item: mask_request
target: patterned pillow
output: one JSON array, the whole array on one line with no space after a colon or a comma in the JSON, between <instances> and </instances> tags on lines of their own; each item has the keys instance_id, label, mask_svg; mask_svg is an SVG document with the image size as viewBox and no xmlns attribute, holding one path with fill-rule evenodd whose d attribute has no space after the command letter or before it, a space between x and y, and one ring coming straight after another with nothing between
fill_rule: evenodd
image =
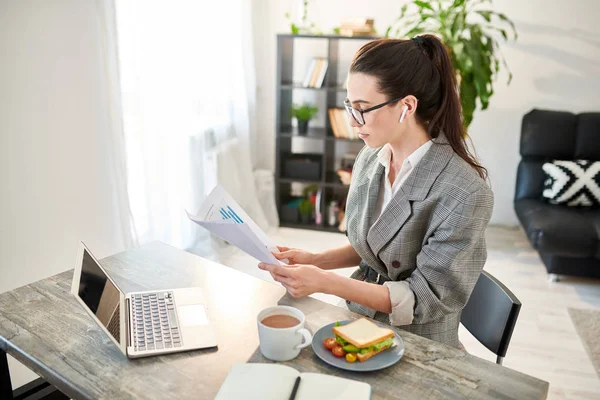
<instances>
[{"instance_id":1,"label":"patterned pillow","mask_svg":"<svg viewBox=\"0 0 600 400\"><path fill-rule=\"evenodd\" d=\"M543 197L553 204L563 204L569 206L596 207L600 207L600 162L596 162L584 160L567 161L556 160L542 164L546 176L544 184Z\"/></svg>"}]
</instances>

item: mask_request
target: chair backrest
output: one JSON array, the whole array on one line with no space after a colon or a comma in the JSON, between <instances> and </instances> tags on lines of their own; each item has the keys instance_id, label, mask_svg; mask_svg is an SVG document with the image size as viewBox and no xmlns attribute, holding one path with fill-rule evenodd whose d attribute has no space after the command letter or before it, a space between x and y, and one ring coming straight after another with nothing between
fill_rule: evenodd
<instances>
[{"instance_id":1,"label":"chair backrest","mask_svg":"<svg viewBox=\"0 0 600 400\"><path fill-rule=\"evenodd\" d=\"M501 364L503 359L506 354L513 330L522 304L511 291L489 273L482 271L469 300L462 312L461 322L475 338L498 356L497 363Z\"/></svg>"},{"instance_id":2,"label":"chair backrest","mask_svg":"<svg viewBox=\"0 0 600 400\"><path fill-rule=\"evenodd\" d=\"M514 201L526 198L540 198L542 194L545 175L542 169L544 162L555 160L574 160L581 159L593 161L600 161L600 148L597 144L600 140L600 113L594 112L575 114L569 112L534 109L524 115L522 121L520 143L520 154L522 158L518 166L515 196Z\"/></svg>"}]
</instances>

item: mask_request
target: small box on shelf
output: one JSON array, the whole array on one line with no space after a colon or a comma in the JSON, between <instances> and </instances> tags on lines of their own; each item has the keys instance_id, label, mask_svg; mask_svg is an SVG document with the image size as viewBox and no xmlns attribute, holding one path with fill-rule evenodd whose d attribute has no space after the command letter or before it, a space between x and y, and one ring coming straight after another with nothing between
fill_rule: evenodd
<instances>
[{"instance_id":1,"label":"small box on shelf","mask_svg":"<svg viewBox=\"0 0 600 400\"><path fill-rule=\"evenodd\" d=\"M321 181L321 174L322 154L306 153L301 154L287 153L282 159L282 178L289 179L295 179L311 181Z\"/></svg>"},{"instance_id":2,"label":"small box on shelf","mask_svg":"<svg viewBox=\"0 0 600 400\"><path fill-rule=\"evenodd\" d=\"M300 214L298 206L302 198L295 198L287 201L281 205L281 212L280 216L281 222L294 224L299 223L300 219Z\"/></svg>"}]
</instances>

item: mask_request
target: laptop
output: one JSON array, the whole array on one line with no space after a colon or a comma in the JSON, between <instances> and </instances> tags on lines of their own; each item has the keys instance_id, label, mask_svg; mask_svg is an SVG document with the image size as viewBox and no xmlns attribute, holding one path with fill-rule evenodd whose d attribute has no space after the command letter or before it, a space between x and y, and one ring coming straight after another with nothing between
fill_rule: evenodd
<instances>
[{"instance_id":1,"label":"laptop","mask_svg":"<svg viewBox=\"0 0 600 400\"><path fill-rule=\"evenodd\" d=\"M214 330L208 318L201 288L168 289L125 293L119 288L84 244L80 243L73 279L71 292L100 327L127 357L135 358L218 346Z\"/></svg>"}]
</instances>

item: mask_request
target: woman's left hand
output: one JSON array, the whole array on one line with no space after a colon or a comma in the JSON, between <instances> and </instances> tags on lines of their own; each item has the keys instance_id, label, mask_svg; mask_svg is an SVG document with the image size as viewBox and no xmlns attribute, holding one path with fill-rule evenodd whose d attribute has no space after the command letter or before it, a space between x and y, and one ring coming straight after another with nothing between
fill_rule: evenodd
<instances>
[{"instance_id":1,"label":"woman's left hand","mask_svg":"<svg viewBox=\"0 0 600 400\"><path fill-rule=\"evenodd\" d=\"M291 296L297 298L306 296L316 292L323 292L327 286L327 278L331 273L312 265L278 265L259 263L259 268L263 270L269 271L274 279L285 287Z\"/></svg>"}]
</instances>

